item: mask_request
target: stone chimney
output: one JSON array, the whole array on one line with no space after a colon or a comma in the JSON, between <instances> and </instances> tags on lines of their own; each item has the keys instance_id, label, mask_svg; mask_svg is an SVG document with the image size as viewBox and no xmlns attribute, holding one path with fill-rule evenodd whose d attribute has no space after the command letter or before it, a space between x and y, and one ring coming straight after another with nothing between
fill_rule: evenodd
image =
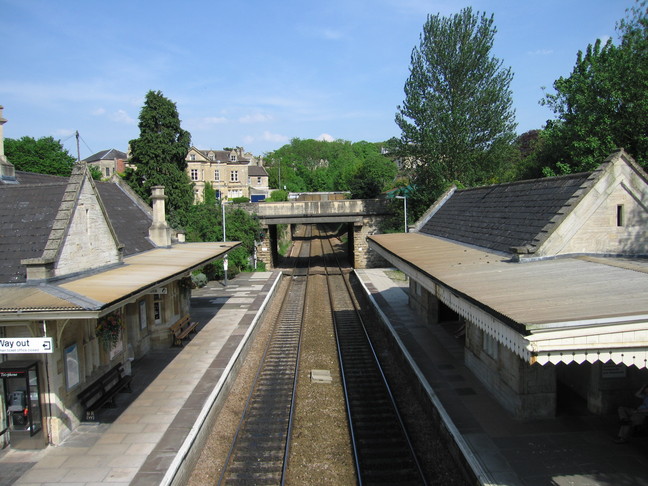
<instances>
[{"instance_id":1,"label":"stone chimney","mask_svg":"<svg viewBox=\"0 0 648 486\"><path fill-rule=\"evenodd\" d=\"M3 126L7 120L3 116L3 106L0 106L0 180L7 182L15 182L15 170L13 165L9 163L4 153L4 139Z\"/></svg>"},{"instance_id":2,"label":"stone chimney","mask_svg":"<svg viewBox=\"0 0 648 486\"><path fill-rule=\"evenodd\" d=\"M153 221L151 226L149 229L149 237L154 244L159 247L167 247L171 245L171 231L166 221L165 210L165 201L168 197L164 195L164 186L155 186L151 188L152 190L152 196L151 196L153 215Z\"/></svg>"}]
</instances>

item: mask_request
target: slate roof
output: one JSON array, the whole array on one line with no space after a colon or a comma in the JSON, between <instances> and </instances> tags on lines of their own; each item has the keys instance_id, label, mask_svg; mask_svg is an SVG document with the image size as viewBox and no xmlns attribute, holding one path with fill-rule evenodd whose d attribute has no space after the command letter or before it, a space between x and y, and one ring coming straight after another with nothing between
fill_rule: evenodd
<instances>
[{"instance_id":1,"label":"slate roof","mask_svg":"<svg viewBox=\"0 0 648 486\"><path fill-rule=\"evenodd\" d=\"M68 185L68 178L41 174L36 174L16 171L16 178L19 184L0 185L0 283L21 283L26 281L26 269L19 261L28 258L38 258L42 256ZM123 254L126 256L156 248L148 239L148 230L152 221L150 215L145 211L115 183L96 183L101 199L105 207L118 239L124 246Z\"/></svg>"},{"instance_id":2,"label":"slate roof","mask_svg":"<svg viewBox=\"0 0 648 486\"><path fill-rule=\"evenodd\" d=\"M253 165L248 168L248 175L251 177L266 177L269 175L268 174L264 167L256 166Z\"/></svg>"},{"instance_id":3,"label":"slate roof","mask_svg":"<svg viewBox=\"0 0 648 486\"><path fill-rule=\"evenodd\" d=\"M41 184L25 186L19 185L3 186L0 190L0 225L2 229L0 233L0 283L15 283L26 282L26 268L19 262L26 258L39 258L43 252L67 185L67 179L61 178L62 182L50 184Z\"/></svg>"},{"instance_id":4,"label":"slate roof","mask_svg":"<svg viewBox=\"0 0 648 486\"><path fill-rule=\"evenodd\" d=\"M537 246L558 224L556 216L562 215L569 211L581 196L592 173L581 173L567 176L539 179L460 190L455 191L447 201L443 203L422 227L420 232L453 240L497 251L510 252L512 247Z\"/></svg>"},{"instance_id":5,"label":"slate roof","mask_svg":"<svg viewBox=\"0 0 648 486\"><path fill-rule=\"evenodd\" d=\"M118 184L107 182L96 182L100 195L119 241L124 245L123 255L128 256L155 248L154 244L148 239L149 229L152 223L152 216L141 209L138 205Z\"/></svg>"},{"instance_id":6,"label":"slate roof","mask_svg":"<svg viewBox=\"0 0 648 486\"><path fill-rule=\"evenodd\" d=\"M118 159L127 160L127 154L121 151L114 149L107 149L109 150L104 150L94 154L87 158L82 161L87 162L96 162L102 160L111 160Z\"/></svg>"},{"instance_id":7,"label":"slate roof","mask_svg":"<svg viewBox=\"0 0 648 486\"><path fill-rule=\"evenodd\" d=\"M245 165L250 163L250 159L239 157L237 154L237 160L234 161L230 160L231 151L224 150L200 149L193 147L191 149L201 154L205 159L209 161L208 155L213 152L214 158L213 162L223 163L231 165Z\"/></svg>"}]
</instances>

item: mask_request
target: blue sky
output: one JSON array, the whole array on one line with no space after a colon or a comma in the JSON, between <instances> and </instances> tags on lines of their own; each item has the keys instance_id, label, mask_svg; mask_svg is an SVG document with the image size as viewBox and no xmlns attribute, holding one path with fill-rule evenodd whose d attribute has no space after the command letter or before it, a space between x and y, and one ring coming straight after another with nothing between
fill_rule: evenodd
<instances>
[{"instance_id":1,"label":"blue sky","mask_svg":"<svg viewBox=\"0 0 648 486\"><path fill-rule=\"evenodd\" d=\"M571 72L578 51L599 38L617 38L615 25L634 0L498 0L482 1L366 0L296 1L240 0L184 1L0 0L0 67L0 103L4 108L6 138L54 136L76 157L75 130L80 132L82 158L104 149L114 148L125 151L130 140L139 136L137 121L146 92L157 89L177 104L182 126L192 134L192 144L201 149L241 146L257 155L275 150L296 137L378 142L401 134L393 119L398 105L402 104L412 49L419 44L420 34L428 14L452 15L465 6L494 15L497 31L493 52L515 73L511 87L519 133L542 126L553 116L549 109L538 104L543 95L542 86L551 89L554 80Z\"/></svg>"}]
</instances>

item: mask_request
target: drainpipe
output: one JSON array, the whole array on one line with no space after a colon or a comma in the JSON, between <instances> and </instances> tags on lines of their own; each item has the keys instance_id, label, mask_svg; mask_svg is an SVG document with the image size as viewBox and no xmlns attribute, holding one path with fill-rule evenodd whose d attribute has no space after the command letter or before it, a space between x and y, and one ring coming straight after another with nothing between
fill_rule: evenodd
<instances>
[{"instance_id":1,"label":"drainpipe","mask_svg":"<svg viewBox=\"0 0 648 486\"><path fill-rule=\"evenodd\" d=\"M52 402L50 382L49 369L49 354L45 354L45 375L47 387L48 416L47 419L47 439L48 445L52 443L51 435L52 423ZM46 325L46 321L44 320L42 321L43 333L43 337L47 337Z\"/></svg>"}]
</instances>

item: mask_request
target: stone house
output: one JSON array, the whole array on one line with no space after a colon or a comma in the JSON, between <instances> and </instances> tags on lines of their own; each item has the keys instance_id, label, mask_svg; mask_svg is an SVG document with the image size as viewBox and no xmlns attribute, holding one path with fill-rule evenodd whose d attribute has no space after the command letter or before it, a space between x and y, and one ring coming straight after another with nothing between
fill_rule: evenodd
<instances>
[{"instance_id":1,"label":"stone house","mask_svg":"<svg viewBox=\"0 0 648 486\"><path fill-rule=\"evenodd\" d=\"M127 158L127 154L118 150L112 149L108 149L96 153L82 161L86 163L90 166L96 167L101 173L103 178L108 179L117 173L122 173L125 171Z\"/></svg>"},{"instance_id":2,"label":"stone house","mask_svg":"<svg viewBox=\"0 0 648 486\"><path fill-rule=\"evenodd\" d=\"M187 173L194 184L195 201L202 201L205 183L209 181L216 192L218 199L230 199L240 197L251 198L252 195L268 195L268 180L267 173L262 166L262 160L244 152L241 147L231 150L201 150L191 147L186 157L187 165Z\"/></svg>"},{"instance_id":3,"label":"stone house","mask_svg":"<svg viewBox=\"0 0 648 486\"><path fill-rule=\"evenodd\" d=\"M648 382L648 225L648 176L623 149L613 154L594 172L461 190L452 189L439 199L408 233L369 236L369 247L410 277L409 296L411 306L418 310L427 326L445 326L464 342L465 365L485 384L501 404L520 420L553 417L566 399L573 400L597 414L613 413L619 404L633 403L632 396L641 383Z\"/></svg>"},{"instance_id":4,"label":"stone house","mask_svg":"<svg viewBox=\"0 0 648 486\"><path fill-rule=\"evenodd\" d=\"M35 448L50 444L60 444L84 418L84 409L78 395L120 362L128 375L138 359L153 349L172 346L172 336L169 327L190 313L190 272L222 257L241 243L179 243L182 239L166 225L163 187L154 188L152 209L127 188L116 182L95 182L90 176L86 164L78 164L69 178L19 172L1 154L0 201L0 393L0 425L0 444L20 448ZM15 354L11 346L30 342L42 342L48 350L31 349ZM14 417L8 412L18 399L21 403L19 417ZM111 337L102 328L113 334L114 340L101 340Z\"/></svg>"}]
</instances>

